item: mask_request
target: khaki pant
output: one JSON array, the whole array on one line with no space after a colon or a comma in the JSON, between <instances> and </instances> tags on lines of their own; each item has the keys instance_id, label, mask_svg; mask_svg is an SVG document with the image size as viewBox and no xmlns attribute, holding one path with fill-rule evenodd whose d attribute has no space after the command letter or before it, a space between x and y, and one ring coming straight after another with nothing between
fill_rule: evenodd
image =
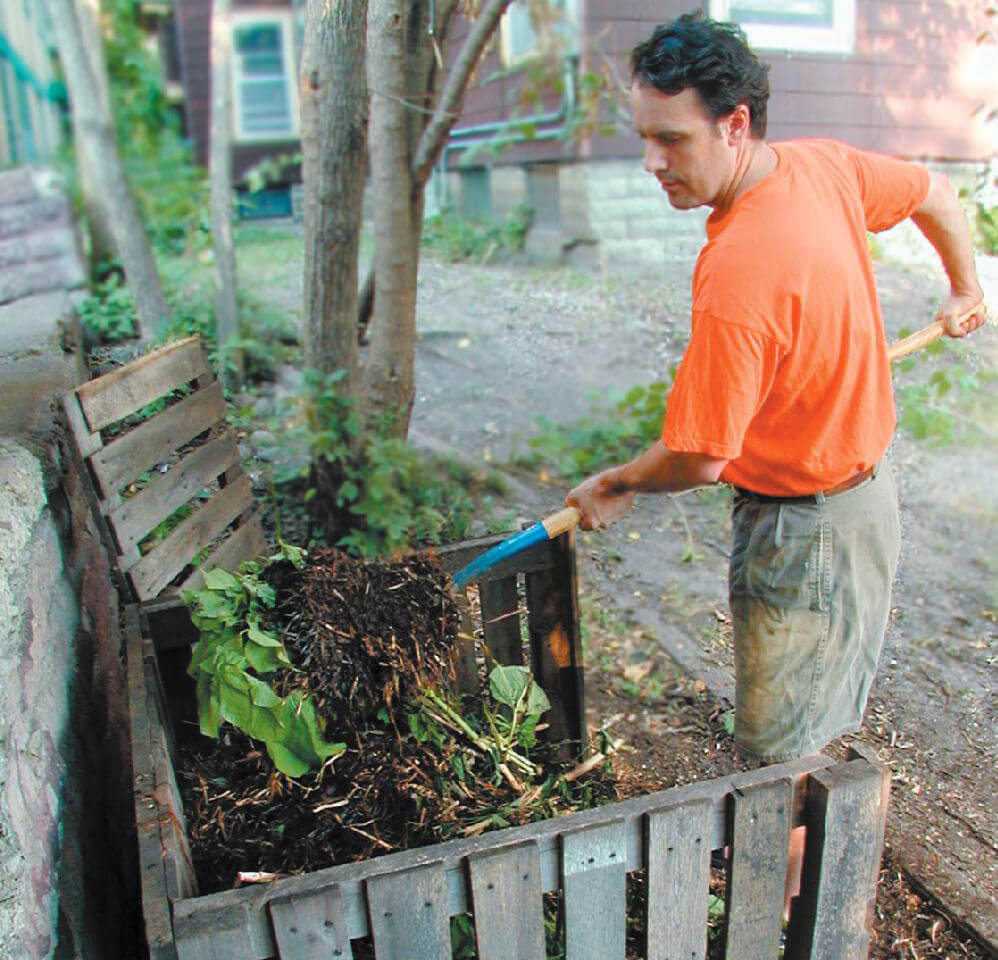
<instances>
[{"instance_id":1,"label":"khaki pant","mask_svg":"<svg viewBox=\"0 0 998 960\"><path fill-rule=\"evenodd\" d=\"M848 491L810 503L762 502L736 493L733 511L733 543L729 579L729 597L733 621L736 669L735 740L741 750L764 762L781 762L817 752L832 739L859 728L882 646L890 605L890 593L898 559L900 538L896 491L889 469L883 464L870 479Z\"/></svg>"}]
</instances>

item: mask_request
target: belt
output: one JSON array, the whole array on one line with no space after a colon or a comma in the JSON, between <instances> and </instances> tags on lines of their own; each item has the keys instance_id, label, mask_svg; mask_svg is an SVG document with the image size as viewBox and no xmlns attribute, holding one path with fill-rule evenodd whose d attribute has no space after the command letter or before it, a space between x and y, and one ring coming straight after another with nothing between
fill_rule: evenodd
<instances>
[{"instance_id":1,"label":"belt","mask_svg":"<svg viewBox=\"0 0 998 960\"><path fill-rule=\"evenodd\" d=\"M828 489L814 494L778 496L762 494L736 487L734 488L737 494L752 501L762 503L820 503L826 498L848 491L858 486L875 475L875 468L869 468Z\"/></svg>"}]
</instances>

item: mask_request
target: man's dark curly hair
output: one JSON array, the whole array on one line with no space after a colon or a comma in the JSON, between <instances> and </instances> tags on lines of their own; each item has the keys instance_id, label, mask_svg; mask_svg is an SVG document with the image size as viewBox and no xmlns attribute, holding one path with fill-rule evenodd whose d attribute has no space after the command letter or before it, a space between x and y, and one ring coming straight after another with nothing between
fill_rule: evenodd
<instances>
[{"instance_id":1,"label":"man's dark curly hair","mask_svg":"<svg viewBox=\"0 0 998 960\"><path fill-rule=\"evenodd\" d=\"M632 77L634 81L667 94L676 94L687 88L695 88L711 116L718 119L731 113L740 102L745 101L750 109L752 134L760 138L765 136L767 121L768 80L769 66L761 62L748 46L744 32L734 23L722 23L705 18L698 12L683 15L671 23L658 26L650 38L633 49L631 57Z\"/></svg>"}]
</instances>

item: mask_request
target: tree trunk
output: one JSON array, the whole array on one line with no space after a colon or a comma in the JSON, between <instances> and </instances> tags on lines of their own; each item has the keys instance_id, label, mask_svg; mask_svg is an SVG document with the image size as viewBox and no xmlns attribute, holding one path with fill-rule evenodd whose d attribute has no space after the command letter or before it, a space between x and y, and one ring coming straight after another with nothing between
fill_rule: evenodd
<instances>
[{"instance_id":1,"label":"tree trunk","mask_svg":"<svg viewBox=\"0 0 998 960\"><path fill-rule=\"evenodd\" d=\"M99 84L88 60L81 36L80 22L84 14L79 14L73 0L48 0L48 6L71 100L74 133L87 165L96 179L92 185L103 206L109 213L115 251L123 266L135 304L140 340L149 337L168 320L169 314L155 260L120 159L111 114L101 108ZM101 69L106 73L101 46Z\"/></svg>"},{"instance_id":2,"label":"tree trunk","mask_svg":"<svg viewBox=\"0 0 998 960\"><path fill-rule=\"evenodd\" d=\"M356 327L359 244L365 176L368 113L366 67L367 0L307 0L305 42L302 58L302 139L305 243L303 316L306 367L328 374L341 369L346 372L340 386L343 395L355 395L359 377L359 353Z\"/></svg>"},{"instance_id":3,"label":"tree trunk","mask_svg":"<svg viewBox=\"0 0 998 960\"><path fill-rule=\"evenodd\" d=\"M232 345L239 335L235 249L234 249L231 158L231 0L214 0L211 23L211 119L210 142L211 217L214 262L214 284L217 340L222 361L220 365L222 377L230 387L238 387L242 380L242 352Z\"/></svg>"},{"instance_id":4,"label":"tree trunk","mask_svg":"<svg viewBox=\"0 0 998 960\"><path fill-rule=\"evenodd\" d=\"M100 195L94 186L97 181L97 174L91 170L85 154L77 140L75 150L90 244L91 271L97 271L114 257L114 244L108 212L103 208ZM99 5L98 0L83 0L79 8L80 35L86 52L86 57L97 84L100 108L109 116L113 116L107 72L103 68L103 48Z\"/></svg>"},{"instance_id":5,"label":"tree trunk","mask_svg":"<svg viewBox=\"0 0 998 960\"><path fill-rule=\"evenodd\" d=\"M406 437L414 398L415 306L419 248L412 238L418 236L421 193L414 182L410 170L410 92L407 88L407 41L412 31L410 16L418 16L419 6L400 0L372 0L368 36L368 82L372 92L370 138L371 169L374 192L374 265L376 285L370 346L364 370L363 401L365 422L384 421L391 435Z\"/></svg>"}]
</instances>

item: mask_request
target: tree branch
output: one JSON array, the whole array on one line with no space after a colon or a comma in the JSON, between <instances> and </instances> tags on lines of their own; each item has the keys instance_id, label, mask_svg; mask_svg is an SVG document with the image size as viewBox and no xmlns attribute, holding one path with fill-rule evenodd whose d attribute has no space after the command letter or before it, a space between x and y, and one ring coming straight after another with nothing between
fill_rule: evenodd
<instances>
[{"instance_id":1,"label":"tree branch","mask_svg":"<svg viewBox=\"0 0 998 960\"><path fill-rule=\"evenodd\" d=\"M502 16L512 0L487 0L465 41L456 60L445 81L444 88L437 104L432 118L425 129L418 145L412 166L412 175L417 184L421 185L426 182L452 127L456 117L460 115L469 78L479 59L484 48L496 29Z\"/></svg>"}]
</instances>

